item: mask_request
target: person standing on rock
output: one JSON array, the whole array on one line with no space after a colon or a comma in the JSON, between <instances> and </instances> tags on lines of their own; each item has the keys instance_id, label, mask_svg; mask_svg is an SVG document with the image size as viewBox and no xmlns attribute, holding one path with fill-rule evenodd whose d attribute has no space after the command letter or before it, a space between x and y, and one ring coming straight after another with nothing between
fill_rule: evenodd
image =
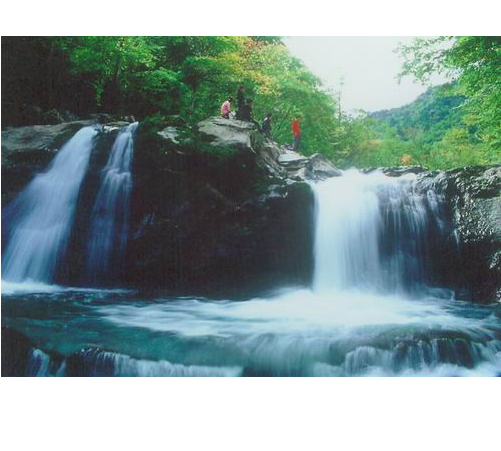
<instances>
[{"instance_id":1,"label":"person standing on rock","mask_svg":"<svg viewBox=\"0 0 501 451\"><path fill-rule=\"evenodd\" d=\"M262 131L265 136L270 139L272 139L272 135L271 132L272 128L271 127L271 123L272 113L268 113L264 119L262 123Z\"/></svg>"},{"instance_id":2,"label":"person standing on rock","mask_svg":"<svg viewBox=\"0 0 501 451\"><path fill-rule=\"evenodd\" d=\"M245 103L245 104L241 110L242 111L241 116L241 120L248 122L250 122L256 125L258 131L261 132L261 130L260 126L258 122L254 120L253 101L252 99L247 99Z\"/></svg>"},{"instance_id":3,"label":"person standing on rock","mask_svg":"<svg viewBox=\"0 0 501 451\"><path fill-rule=\"evenodd\" d=\"M233 100L233 98L232 97L228 97L228 99L222 104L221 109L221 116L226 119L228 119L230 118L231 108L231 103Z\"/></svg>"},{"instance_id":4,"label":"person standing on rock","mask_svg":"<svg viewBox=\"0 0 501 451\"><path fill-rule=\"evenodd\" d=\"M301 116L297 114L296 119L292 119L291 125L291 129L293 136L293 150L295 151L299 151L301 140L301 130L300 126Z\"/></svg>"},{"instance_id":5,"label":"person standing on rock","mask_svg":"<svg viewBox=\"0 0 501 451\"><path fill-rule=\"evenodd\" d=\"M245 99L245 87L241 85L238 89L237 94L237 105L238 107L236 115L236 119L241 120L243 120L242 115L245 109L246 104Z\"/></svg>"}]
</instances>

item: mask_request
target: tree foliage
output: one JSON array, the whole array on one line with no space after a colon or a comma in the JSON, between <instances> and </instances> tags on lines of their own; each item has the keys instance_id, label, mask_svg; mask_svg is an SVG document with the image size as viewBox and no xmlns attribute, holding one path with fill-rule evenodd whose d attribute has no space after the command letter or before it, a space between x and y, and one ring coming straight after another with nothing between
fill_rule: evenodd
<instances>
[{"instance_id":1,"label":"tree foliage","mask_svg":"<svg viewBox=\"0 0 501 451\"><path fill-rule=\"evenodd\" d=\"M484 144L499 149L501 145L500 127L501 123L501 38L494 36L464 36L462 37L441 37L430 39L416 39L411 45L399 47L399 51L405 60L400 77L410 75L423 82L428 81L432 73L437 72L446 73L455 80L454 87L455 93L464 96L464 126L474 125L478 127L478 135Z\"/></svg>"},{"instance_id":2,"label":"tree foliage","mask_svg":"<svg viewBox=\"0 0 501 451\"><path fill-rule=\"evenodd\" d=\"M246 96L254 99L256 121L260 121L269 112L274 113L274 138L281 143L291 142L290 121L294 114L303 114L303 147L306 153L322 152L332 155L336 123L336 103L322 87L320 81L301 62L290 55L280 38L268 36L238 37L214 36L172 36L160 37L114 36L108 37L88 36L84 37L56 37L8 38L2 40L2 48L5 78L2 91L7 94L3 99L4 123L23 122L15 112L22 110L26 104L34 104L46 109L66 109L80 115L101 111L135 116L140 119L155 115L179 115L187 122L193 124L209 116L218 114L221 103L230 95L234 96L239 85L246 86Z\"/></svg>"},{"instance_id":3,"label":"tree foliage","mask_svg":"<svg viewBox=\"0 0 501 451\"><path fill-rule=\"evenodd\" d=\"M335 98L305 66L301 61L291 56L279 37L269 36L231 37L225 36L86 36L80 37L2 37L2 105L3 125L21 125L29 122L26 112L33 104L44 110L68 110L79 116L102 112L136 116L140 120L150 117L179 116L183 122L193 125L209 116L218 115L221 103L230 95L234 96L239 85L246 86L246 96L254 99L255 118L259 121L268 113L273 113L273 136L281 144L291 142L290 120L297 114L302 115L303 140L302 151L307 154L321 152L341 167L420 164L434 168L444 168L469 164L499 163L500 159L500 37L442 37L430 39L417 38L412 44L398 49L404 60L401 76L412 76L426 84L433 72L446 72L454 81L443 87L430 90L408 106L369 115L348 116L340 112Z\"/></svg>"},{"instance_id":4,"label":"tree foliage","mask_svg":"<svg viewBox=\"0 0 501 451\"><path fill-rule=\"evenodd\" d=\"M363 150L353 155L352 162L356 167L418 164L433 169L443 169L470 165L499 163L499 153L495 147L483 141L478 133L479 129L478 124L467 124L465 113L465 96L450 94L455 91L447 85L431 88L412 103L403 107L371 113L366 120L370 121L368 126L372 134L367 133L360 137L358 148Z\"/></svg>"},{"instance_id":5,"label":"tree foliage","mask_svg":"<svg viewBox=\"0 0 501 451\"><path fill-rule=\"evenodd\" d=\"M501 160L500 138L501 102L500 86L501 58L501 40L497 37L457 37L417 38L410 45L402 46L397 50L404 60L400 77L410 76L427 85L433 73L445 73L452 81L444 86L431 88L412 103L403 107L371 114L367 119L371 120L370 131L352 136L357 138L357 150L348 154L349 162L357 166L381 166L407 164L418 164L434 169L440 169L479 164L499 164Z\"/></svg>"}]
</instances>

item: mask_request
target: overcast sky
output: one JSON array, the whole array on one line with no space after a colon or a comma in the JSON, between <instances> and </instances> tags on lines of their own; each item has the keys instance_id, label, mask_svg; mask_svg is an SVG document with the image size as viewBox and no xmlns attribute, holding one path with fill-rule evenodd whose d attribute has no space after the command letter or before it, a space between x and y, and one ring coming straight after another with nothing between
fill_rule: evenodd
<instances>
[{"instance_id":1,"label":"overcast sky","mask_svg":"<svg viewBox=\"0 0 501 451\"><path fill-rule=\"evenodd\" d=\"M339 92L340 80L343 80L341 108L346 111L361 109L371 111L398 107L413 101L420 93L424 92L426 88L407 77L399 84L396 79L403 61L393 52L400 42L409 43L414 37L285 37L284 41L293 55L301 59L312 72L319 76L327 87L332 88ZM432 81L436 84L444 83L445 79L440 76L434 76Z\"/></svg>"}]
</instances>

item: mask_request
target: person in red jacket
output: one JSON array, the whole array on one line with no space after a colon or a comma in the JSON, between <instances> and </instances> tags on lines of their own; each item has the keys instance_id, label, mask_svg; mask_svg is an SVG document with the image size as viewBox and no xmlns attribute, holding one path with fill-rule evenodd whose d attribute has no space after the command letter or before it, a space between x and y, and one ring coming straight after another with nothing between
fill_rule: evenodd
<instances>
[{"instance_id":1,"label":"person in red jacket","mask_svg":"<svg viewBox=\"0 0 501 451\"><path fill-rule=\"evenodd\" d=\"M292 120L291 124L291 128L293 136L293 150L295 151L299 151L300 144L301 140L301 130L300 126L301 116L299 115L295 117L297 118Z\"/></svg>"}]
</instances>

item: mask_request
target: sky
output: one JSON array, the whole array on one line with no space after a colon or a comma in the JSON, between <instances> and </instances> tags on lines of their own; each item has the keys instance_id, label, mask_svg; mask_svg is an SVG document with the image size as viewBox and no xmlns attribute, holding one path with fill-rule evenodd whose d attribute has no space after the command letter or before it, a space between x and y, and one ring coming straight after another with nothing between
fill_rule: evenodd
<instances>
[{"instance_id":1,"label":"sky","mask_svg":"<svg viewBox=\"0 0 501 451\"><path fill-rule=\"evenodd\" d=\"M344 111L351 112L361 109L367 111L373 111L398 107L409 103L426 90L424 86L407 77L399 84L396 78L404 61L393 51L400 43L410 43L414 37L393 37L285 37L284 41L292 55L302 60L311 71L320 77L326 87L338 91L342 79L341 100L341 106ZM445 78L436 74L432 79L432 84L440 84L446 82Z\"/></svg>"}]
</instances>

